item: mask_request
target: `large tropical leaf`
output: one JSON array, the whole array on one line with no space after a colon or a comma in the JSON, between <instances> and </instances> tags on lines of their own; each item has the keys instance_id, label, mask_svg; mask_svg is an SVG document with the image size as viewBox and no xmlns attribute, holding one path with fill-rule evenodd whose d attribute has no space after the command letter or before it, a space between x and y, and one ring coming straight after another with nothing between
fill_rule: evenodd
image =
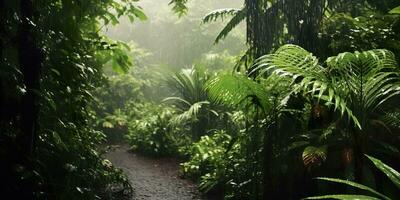
<instances>
[{"instance_id":1,"label":"large tropical leaf","mask_svg":"<svg viewBox=\"0 0 400 200\"><path fill-rule=\"evenodd\" d=\"M341 89L342 93L348 95L347 102L351 103L353 108L356 110L362 110L362 113L358 113L358 117L361 118L362 116L366 117L369 113L373 113L383 104L392 97L400 94L400 76L395 59L394 54L388 50L379 49L362 52L348 53L342 53L334 57L328 58L327 63L329 70L338 75L334 78L330 78L335 85Z\"/></svg>"},{"instance_id":2,"label":"large tropical leaf","mask_svg":"<svg viewBox=\"0 0 400 200\"><path fill-rule=\"evenodd\" d=\"M391 200L388 197L378 192L371 188L361 184L350 181L338 179L332 178L319 178L317 179L322 180L332 182L344 184L348 185L352 187L357 188L362 190L367 191L374 194L375 195L387 200Z\"/></svg>"},{"instance_id":3,"label":"large tropical leaf","mask_svg":"<svg viewBox=\"0 0 400 200\"><path fill-rule=\"evenodd\" d=\"M167 102L171 101L177 103L177 104L182 103L190 107L192 104L186 100L180 97L168 97L164 99L163 102Z\"/></svg>"},{"instance_id":4,"label":"large tropical leaf","mask_svg":"<svg viewBox=\"0 0 400 200\"><path fill-rule=\"evenodd\" d=\"M360 195L349 195L345 194L331 195L318 196L314 197L309 197L305 199L331 199L350 200L376 200L380 199L390 200L390 198L378 192L373 189L363 185L350 181L332 178L326 178L322 177L317 179L322 180L337 183L348 185L362 190L367 191L379 197L381 197L379 198L370 196Z\"/></svg>"},{"instance_id":5,"label":"large tropical leaf","mask_svg":"<svg viewBox=\"0 0 400 200\"><path fill-rule=\"evenodd\" d=\"M334 106L335 110L339 110L342 115L347 114L348 118L352 120L357 127L361 129L361 126L356 116L354 116L352 111L348 105L346 99L338 88L338 87L328 70L320 65L318 59L310 53L299 46L293 45L284 45L275 52L276 53L265 55L258 59L253 69L250 73L254 73L260 76L267 76L274 74L285 77L289 77L292 78L295 90L304 92L306 95L310 95L320 100L324 100L326 104Z\"/></svg>"},{"instance_id":6,"label":"large tropical leaf","mask_svg":"<svg viewBox=\"0 0 400 200\"><path fill-rule=\"evenodd\" d=\"M312 197L304 198L308 200L323 199L329 199L346 200L381 200L378 198L362 195L323 195L325 196Z\"/></svg>"},{"instance_id":7,"label":"large tropical leaf","mask_svg":"<svg viewBox=\"0 0 400 200\"><path fill-rule=\"evenodd\" d=\"M392 14L400 14L400 6L397 7L393 9L388 13Z\"/></svg>"},{"instance_id":8,"label":"large tropical leaf","mask_svg":"<svg viewBox=\"0 0 400 200\"><path fill-rule=\"evenodd\" d=\"M198 120L198 116L202 109L206 108L204 107L210 104L210 102L206 101L200 101L202 102L197 102L191 105L190 106L188 110L186 110L182 111L182 113L176 116L172 121L174 124L181 124L187 122L193 122Z\"/></svg>"},{"instance_id":9,"label":"large tropical leaf","mask_svg":"<svg viewBox=\"0 0 400 200\"><path fill-rule=\"evenodd\" d=\"M327 147L325 146L317 147L311 146L309 146L305 148L302 154L303 162L305 166L309 169L313 168L311 167L319 166L326 160L327 156Z\"/></svg>"},{"instance_id":10,"label":"large tropical leaf","mask_svg":"<svg viewBox=\"0 0 400 200\"><path fill-rule=\"evenodd\" d=\"M219 112L217 105L208 96L207 92L205 88L206 81L208 80L208 74L200 69L194 67L190 69L183 69L179 72L174 74L169 80L169 86L176 91L175 96L169 97L164 99L164 102L171 102L178 110L178 115L171 120L171 123L176 125L188 123L194 125L204 127L213 120L218 118ZM205 134L203 132L196 134Z\"/></svg>"},{"instance_id":11,"label":"large tropical leaf","mask_svg":"<svg viewBox=\"0 0 400 200\"><path fill-rule=\"evenodd\" d=\"M182 110L187 110L194 103L208 100L206 91L204 87L206 82L208 78L207 74L203 72L196 68L192 68L190 69L183 69L179 72L174 74L168 81L169 86L175 90L173 91L177 91L176 97L167 98L166 100L170 101L175 100L177 101L172 101L176 107Z\"/></svg>"},{"instance_id":12,"label":"large tropical leaf","mask_svg":"<svg viewBox=\"0 0 400 200\"><path fill-rule=\"evenodd\" d=\"M207 85L207 89L211 98L216 101L219 102L234 106L242 105L246 105L246 106L250 104L257 105L264 110L268 110L271 106L269 98L265 89L261 85L254 81L243 75L220 75L209 81Z\"/></svg>"},{"instance_id":13,"label":"large tropical leaf","mask_svg":"<svg viewBox=\"0 0 400 200\"><path fill-rule=\"evenodd\" d=\"M381 161L373 157L366 155L374 164L374 165L384 173L396 186L396 187L400 189L400 173L395 170Z\"/></svg>"},{"instance_id":14,"label":"large tropical leaf","mask_svg":"<svg viewBox=\"0 0 400 200\"><path fill-rule=\"evenodd\" d=\"M363 200L382 199L386 200L390 200L390 198L382 194L371 188L361 184L350 181L340 179L330 178L325 178L321 177L323 178L317 178L320 180L343 184L366 191L372 193L376 197L360 195L349 195L345 194L331 195L318 196L314 197L309 197L305 199L328 199L351 200L359 200L359 199ZM381 161L373 157L366 155L374 164L375 166L388 176L391 181L400 189L400 173L398 172Z\"/></svg>"}]
</instances>

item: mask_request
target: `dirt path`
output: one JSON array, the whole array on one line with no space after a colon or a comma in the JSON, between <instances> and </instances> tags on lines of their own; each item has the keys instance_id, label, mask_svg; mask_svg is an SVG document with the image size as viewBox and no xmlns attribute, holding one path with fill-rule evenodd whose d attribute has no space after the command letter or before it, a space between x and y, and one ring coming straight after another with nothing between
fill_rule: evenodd
<instances>
[{"instance_id":1,"label":"dirt path","mask_svg":"<svg viewBox=\"0 0 400 200\"><path fill-rule=\"evenodd\" d=\"M179 165L176 160L168 159L156 159L148 158L132 153L128 152L128 148L125 146L113 146L110 151L106 156L114 165L124 170L132 184L135 193L133 199L138 200L199 200L201 199L196 187L192 182L185 180L179 178Z\"/></svg>"}]
</instances>

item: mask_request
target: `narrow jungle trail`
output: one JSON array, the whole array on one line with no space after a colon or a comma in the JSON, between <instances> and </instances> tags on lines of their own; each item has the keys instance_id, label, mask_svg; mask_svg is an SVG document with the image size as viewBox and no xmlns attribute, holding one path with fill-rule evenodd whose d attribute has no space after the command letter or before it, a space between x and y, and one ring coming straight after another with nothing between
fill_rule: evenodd
<instances>
[{"instance_id":1,"label":"narrow jungle trail","mask_svg":"<svg viewBox=\"0 0 400 200\"><path fill-rule=\"evenodd\" d=\"M107 154L106 157L117 167L122 169L128 177L134 190L133 200L202 200L195 184L189 181L179 178L179 164L176 160L170 159L160 159L148 158L134 153L128 152L128 147L124 146L113 146Z\"/></svg>"}]
</instances>

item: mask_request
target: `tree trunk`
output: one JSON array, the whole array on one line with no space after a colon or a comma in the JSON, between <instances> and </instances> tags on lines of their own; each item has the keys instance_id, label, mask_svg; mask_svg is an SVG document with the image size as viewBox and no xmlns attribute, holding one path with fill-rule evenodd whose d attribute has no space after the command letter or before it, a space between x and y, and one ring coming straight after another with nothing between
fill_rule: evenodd
<instances>
[{"instance_id":1,"label":"tree trunk","mask_svg":"<svg viewBox=\"0 0 400 200\"><path fill-rule=\"evenodd\" d=\"M276 191L274 187L274 180L272 172L273 152L273 134L276 134L277 129L277 125L275 121L274 123L269 126L266 131L264 136L263 143L263 151L264 159L263 168L264 166L263 175L263 199L277 199L276 195Z\"/></svg>"},{"instance_id":2,"label":"tree trunk","mask_svg":"<svg viewBox=\"0 0 400 200\"><path fill-rule=\"evenodd\" d=\"M21 134L20 141L22 151L29 157L34 152L35 142L37 135L37 131L39 107L40 77L40 73L42 65L42 53L35 40L34 31L35 26L34 23L34 15L33 0L20 0L20 6L21 24L20 24L18 36L18 43L19 61L20 69L23 75L23 82L26 88L26 91L22 98L21 113Z\"/></svg>"},{"instance_id":3,"label":"tree trunk","mask_svg":"<svg viewBox=\"0 0 400 200\"><path fill-rule=\"evenodd\" d=\"M354 170L355 182L362 183L363 179L363 162L364 154L362 137L360 131L355 131L353 147L354 157Z\"/></svg>"},{"instance_id":4,"label":"tree trunk","mask_svg":"<svg viewBox=\"0 0 400 200\"><path fill-rule=\"evenodd\" d=\"M5 18L6 20L5 10L4 6L5 6L4 0L0 0L0 66L3 66L3 56L4 42L2 37L4 36L5 30ZM4 75L0 74L0 95L1 93L0 100L0 126L4 119L5 122L5 98L3 81L1 76L3 76Z\"/></svg>"}]
</instances>

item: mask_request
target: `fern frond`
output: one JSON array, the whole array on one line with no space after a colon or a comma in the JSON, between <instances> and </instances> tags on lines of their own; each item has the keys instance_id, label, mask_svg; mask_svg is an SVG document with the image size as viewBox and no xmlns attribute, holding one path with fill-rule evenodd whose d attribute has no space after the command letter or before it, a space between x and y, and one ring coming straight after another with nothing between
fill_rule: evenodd
<instances>
[{"instance_id":1,"label":"fern frond","mask_svg":"<svg viewBox=\"0 0 400 200\"><path fill-rule=\"evenodd\" d=\"M182 69L179 73L175 73L168 81L169 86L179 93L179 98L180 98L179 102L184 103L180 105L177 101L175 104L179 109L185 110L191 105L197 102L203 101L207 99L207 95L204 86L208 78L207 74L200 71L196 68L189 69ZM178 100L174 97L173 97L166 100ZM183 99L186 103L182 101Z\"/></svg>"},{"instance_id":2,"label":"fern frond","mask_svg":"<svg viewBox=\"0 0 400 200\"><path fill-rule=\"evenodd\" d=\"M391 127L398 129L400 129L400 110L396 109L396 110L392 112L388 112L384 115L380 121L386 125L386 126Z\"/></svg>"},{"instance_id":3,"label":"fern frond","mask_svg":"<svg viewBox=\"0 0 400 200\"><path fill-rule=\"evenodd\" d=\"M280 76L292 78L292 84L294 84L296 89L305 93L319 100L324 100L328 106L334 106L335 110L339 110L342 116L346 114L358 128L362 128L357 118L353 113L350 107L347 103L346 98L340 90L338 83L335 83L335 79L332 79L327 69L321 66L317 58L307 51L300 47L295 45L284 45L275 52L276 53L266 55L261 57L257 60L253 69L250 73L255 73L261 76L275 74Z\"/></svg>"},{"instance_id":4,"label":"fern frond","mask_svg":"<svg viewBox=\"0 0 400 200\"><path fill-rule=\"evenodd\" d=\"M198 116L201 111L201 110L205 105L209 105L211 103L207 101L200 101L202 102L197 102L191 105L188 110L183 111L183 112L172 119L172 123L175 124L180 124L186 122L191 122L196 121L198 120Z\"/></svg>"},{"instance_id":5,"label":"fern frond","mask_svg":"<svg viewBox=\"0 0 400 200\"><path fill-rule=\"evenodd\" d=\"M241 75L220 75L208 82L206 87L209 93L211 99L215 101L233 106L243 105L248 105L250 102L257 105L263 109L264 111L268 110L271 106L270 100L265 89L259 84L245 76Z\"/></svg>"},{"instance_id":6,"label":"fern frond","mask_svg":"<svg viewBox=\"0 0 400 200\"><path fill-rule=\"evenodd\" d=\"M302 154L303 164L304 162L305 167L309 168L309 169L315 166L319 166L326 160L327 156L327 147L325 146L319 147L309 146L305 148Z\"/></svg>"},{"instance_id":7,"label":"fern frond","mask_svg":"<svg viewBox=\"0 0 400 200\"><path fill-rule=\"evenodd\" d=\"M329 58L327 61L328 68L341 77L340 82L342 83L336 83L348 87L346 91L351 97L354 107L361 107L365 112L372 113L389 99L400 94L400 75L395 58L394 54L388 50L380 49L371 50L362 52L348 53L349 52L342 53L337 56Z\"/></svg>"},{"instance_id":8,"label":"fern frond","mask_svg":"<svg viewBox=\"0 0 400 200\"><path fill-rule=\"evenodd\" d=\"M170 7L172 4L172 10L180 17L186 14L188 10L187 6L186 5L188 1L189 0L171 0L169 3Z\"/></svg>"},{"instance_id":9,"label":"fern frond","mask_svg":"<svg viewBox=\"0 0 400 200\"><path fill-rule=\"evenodd\" d=\"M223 29L218 35L215 40L214 43L216 44L221 40L225 38L232 30L244 20L246 19L247 14L247 10L246 8L238 9L232 8L229 8L225 9L221 9L213 11L205 16L202 21L202 23L209 23L215 21L219 19L224 20L224 18L228 17L229 16L233 16L231 19Z\"/></svg>"},{"instance_id":10,"label":"fern frond","mask_svg":"<svg viewBox=\"0 0 400 200\"><path fill-rule=\"evenodd\" d=\"M208 23L216 21L219 19L224 20L224 18L237 15L241 10L242 9L232 8L224 8L222 9L218 9L213 11L209 13L205 16L203 17L202 22L203 23Z\"/></svg>"},{"instance_id":11,"label":"fern frond","mask_svg":"<svg viewBox=\"0 0 400 200\"><path fill-rule=\"evenodd\" d=\"M164 99L163 98L163 102L167 102L171 101L175 103L182 103L188 106L191 106L190 102L186 101L186 100L180 97L168 97Z\"/></svg>"}]
</instances>

